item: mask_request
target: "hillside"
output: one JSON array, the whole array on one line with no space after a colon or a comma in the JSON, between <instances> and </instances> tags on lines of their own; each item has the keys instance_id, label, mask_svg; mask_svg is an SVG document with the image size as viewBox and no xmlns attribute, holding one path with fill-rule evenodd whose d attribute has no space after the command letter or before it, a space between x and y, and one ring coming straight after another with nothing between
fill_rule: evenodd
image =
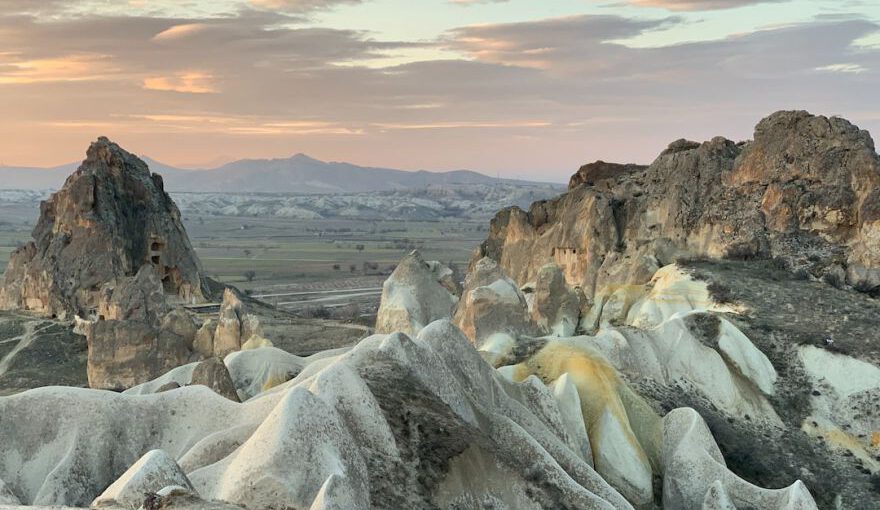
<instances>
[{"instance_id":1,"label":"hillside","mask_svg":"<svg viewBox=\"0 0 880 510\"><path fill-rule=\"evenodd\" d=\"M535 183L494 178L474 171L460 170L447 172L411 171L359 166L342 162L323 162L300 153L286 159L246 159L232 162L215 168L199 170L187 170L173 167L146 157L142 158L153 172L162 175L167 191L209 192L258 192L326 194L407 190L436 186L509 183L526 185ZM78 164L68 164L51 168L34 168L0 167L0 188L32 190L58 189Z\"/></svg>"}]
</instances>

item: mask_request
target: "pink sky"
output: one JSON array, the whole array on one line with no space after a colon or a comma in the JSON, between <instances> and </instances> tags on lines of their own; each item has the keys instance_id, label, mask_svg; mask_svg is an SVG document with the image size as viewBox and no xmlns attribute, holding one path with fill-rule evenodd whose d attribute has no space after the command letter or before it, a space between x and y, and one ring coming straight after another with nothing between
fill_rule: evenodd
<instances>
[{"instance_id":1,"label":"pink sky","mask_svg":"<svg viewBox=\"0 0 880 510\"><path fill-rule=\"evenodd\" d=\"M625 162L649 162L671 140L683 137L701 140L720 134L734 139L748 138L758 119L778 109L807 109L819 114L842 115L868 130L880 131L880 106L877 95L880 42L875 8L835 10L833 2L805 2L802 10L793 1L631 0L629 5L563 0L545 12L518 0L462 6L441 0L410 23L395 0L227 0L181 9L168 2L130 1L124 9L109 10L93 0L57 1L11 0L0 7L0 165L49 166L80 160L89 142L104 134L130 150L176 166L210 165L238 158L285 157L301 151L319 159L407 169L471 169L513 177L563 180L582 163L598 159Z\"/></svg>"}]
</instances>

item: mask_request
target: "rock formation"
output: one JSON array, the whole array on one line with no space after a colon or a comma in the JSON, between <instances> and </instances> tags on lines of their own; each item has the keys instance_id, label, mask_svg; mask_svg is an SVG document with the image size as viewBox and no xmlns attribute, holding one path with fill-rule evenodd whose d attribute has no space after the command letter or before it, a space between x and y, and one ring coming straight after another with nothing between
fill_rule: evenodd
<instances>
[{"instance_id":1,"label":"rock formation","mask_svg":"<svg viewBox=\"0 0 880 510\"><path fill-rule=\"evenodd\" d=\"M592 458L618 457L631 439L610 428L604 414L588 420L576 405L588 402L583 374L558 380L552 390L532 376L514 384L486 364L458 329L448 321L438 321L424 328L414 340L400 333L370 337L351 350L307 363L302 373L289 382L238 405L196 385L162 393L138 396L65 388L43 388L0 399L0 415L16 424L41 414L31 427L0 427L0 444L8 461L0 465L0 475L25 504L88 505L106 485L127 486L143 471L140 452L161 446L170 458L162 472L174 472L172 459L202 498L244 504L249 508L399 508L495 506L505 508L629 508L653 499L652 489L635 493L628 477L635 465L611 462L599 472L619 472L611 485L592 468L593 460L585 458L584 431L607 438L595 444L602 450ZM702 423L694 412L689 421L662 419L646 410L635 433L646 446L640 455L646 465L673 466L685 455L698 456L708 436L689 432ZM783 491L768 491L737 480L715 458L713 476L690 479L682 475L687 500L709 492L717 478L734 502L749 502L768 509L781 500L802 502L801 508L815 508L808 493L796 484ZM624 382L608 379L610 394L627 395ZM635 422L637 401L624 401L630 421ZM87 430L89 447L77 447ZM21 454L37 450L40 460Z\"/></svg>"},{"instance_id":2,"label":"rock formation","mask_svg":"<svg viewBox=\"0 0 880 510\"><path fill-rule=\"evenodd\" d=\"M213 335L205 331L199 333L200 350L207 355L223 357L232 352L238 351L254 336L262 336L262 331L257 317L246 312L243 303L234 289L227 288L224 293L219 315ZM210 341L211 348L209 353L208 345Z\"/></svg>"},{"instance_id":3,"label":"rock formation","mask_svg":"<svg viewBox=\"0 0 880 510\"><path fill-rule=\"evenodd\" d=\"M568 187L569 190L573 189L582 185L593 186L601 185L601 183L609 181L615 181L626 175L644 171L648 167L643 165L610 163L599 160L595 162L583 165L579 169L570 179Z\"/></svg>"},{"instance_id":4,"label":"rock formation","mask_svg":"<svg viewBox=\"0 0 880 510\"><path fill-rule=\"evenodd\" d=\"M92 502L91 507L97 509L115 508L122 509L138 508L142 505L147 495L155 493L167 487L172 486L193 490L191 483L174 460L163 450L156 449L148 452L124 473L99 496Z\"/></svg>"},{"instance_id":5,"label":"rock formation","mask_svg":"<svg viewBox=\"0 0 880 510\"><path fill-rule=\"evenodd\" d=\"M436 261L426 262L419 252L415 251L402 259L390 277L385 281L376 323L376 331L380 333L401 332L412 335L417 333L428 324L436 320L451 317L459 295L458 283L454 280L452 270Z\"/></svg>"},{"instance_id":6,"label":"rock formation","mask_svg":"<svg viewBox=\"0 0 880 510\"><path fill-rule=\"evenodd\" d=\"M221 359L216 357L211 357L199 363L195 367L192 373L190 384L203 385L210 388L217 394L236 402L238 402L239 398L229 372Z\"/></svg>"},{"instance_id":7,"label":"rock formation","mask_svg":"<svg viewBox=\"0 0 880 510\"><path fill-rule=\"evenodd\" d=\"M501 211L492 222L490 233L474 260L489 257L499 262L504 271L521 285L534 280L542 266L551 261L562 267L569 285L581 286L588 297L613 292L618 285L646 283L659 268L683 256L699 256L739 258L776 258L793 269L820 278L838 278L859 289L870 291L880 286L880 211L880 161L870 135L841 118L814 116L804 112L778 112L762 120L756 127L754 141L738 144L720 137L701 144L680 140L672 143L648 168L613 171L583 170L572 181L579 184L556 199L534 203L528 213L515 207ZM601 185L589 185L591 172L604 177Z\"/></svg>"},{"instance_id":8,"label":"rock formation","mask_svg":"<svg viewBox=\"0 0 880 510\"><path fill-rule=\"evenodd\" d=\"M537 335L538 330L530 318L527 301L524 294L512 280L505 275L494 260L486 258L476 263L472 272L466 277L462 298L454 316L456 325L470 338L476 347L487 356L504 352L512 346L520 335Z\"/></svg>"},{"instance_id":9,"label":"rock formation","mask_svg":"<svg viewBox=\"0 0 880 510\"><path fill-rule=\"evenodd\" d=\"M704 144L676 141L648 169L595 166L581 170L570 191L554 201L536 203L528 214L515 209L499 214L466 279L460 301L446 271L411 253L384 287L381 329L410 329L373 335L352 346L300 357L268 344L247 307L254 304L228 289L218 319L196 324L164 301L159 276L151 266L104 286L96 304L105 320L77 322L92 343L131 324L176 340L160 349L181 349L180 365L121 393L51 386L0 398L0 499L30 505L135 506L144 491L148 507L273 509L462 508L629 510L874 510L880 503L876 486L880 470L880 349L874 338L880 325L880 304L870 296L877 267L871 260L872 210L878 159L868 136L841 120L785 111L763 120L753 141L740 146L719 138ZM125 377L129 368L110 364L103 378ZM128 355L126 337L107 345Z\"/></svg>"},{"instance_id":10,"label":"rock formation","mask_svg":"<svg viewBox=\"0 0 880 510\"><path fill-rule=\"evenodd\" d=\"M556 264L549 264L540 269L533 289L533 295L530 305L531 318L544 334L551 334L555 336L570 336L574 334L581 314L582 298L575 290L568 287L561 269Z\"/></svg>"},{"instance_id":11,"label":"rock formation","mask_svg":"<svg viewBox=\"0 0 880 510\"><path fill-rule=\"evenodd\" d=\"M144 162L105 138L100 138L89 147L83 164L67 180L61 189L41 205L40 218L33 231L34 240L12 254L0 287L0 309L32 310L48 316L67 317L97 315L104 285L117 279L134 276L142 267L152 266L158 275L165 293L189 302L203 300L205 293L200 275L200 264L190 244L176 206L164 190L161 176L151 173Z\"/></svg>"},{"instance_id":12,"label":"rock formation","mask_svg":"<svg viewBox=\"0 0 880 510\"><path fill-rule=\"evenodd\" d=\"M98 307L108 318L80 322L79 329L88 339L88 376L90 388L121 390L152 379L173 368L189 361L196 327L189 315L181 309L171 309L165 301L162 283L154 266L142 266L135 277L122 279L118 286L105 285Z\"/></svg>"}]
</instances>

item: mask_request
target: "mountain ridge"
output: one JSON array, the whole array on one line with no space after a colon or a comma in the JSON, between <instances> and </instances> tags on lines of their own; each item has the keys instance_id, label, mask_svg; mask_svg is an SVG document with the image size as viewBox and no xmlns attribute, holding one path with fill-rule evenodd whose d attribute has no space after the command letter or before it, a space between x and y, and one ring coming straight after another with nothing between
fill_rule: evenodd
<instances>
[{"instance_id":1,"label":"mountain ridge","mask_svg":"<svg viewBox=\"0 0 880 510\"><path fill-rule=\"evenodd\" d=\"M421 169L413 171L358 165L346 162L322 161L301 152L287 158L250 158L233 161L213 168L199 169L184 169L165 164L147 156L139 156L149 167L151 172L161 174L167 190L192 192L268 192L322 194L418 189L435 185L490 184L501 183L531 185L553 185L558 184L492 177L475 171L464 169L436 172ZM0 166L0 188L33 190L58 189L70 173L78 167L80 163L71 163L48 168Z\"/></svg>"}]
</instances>

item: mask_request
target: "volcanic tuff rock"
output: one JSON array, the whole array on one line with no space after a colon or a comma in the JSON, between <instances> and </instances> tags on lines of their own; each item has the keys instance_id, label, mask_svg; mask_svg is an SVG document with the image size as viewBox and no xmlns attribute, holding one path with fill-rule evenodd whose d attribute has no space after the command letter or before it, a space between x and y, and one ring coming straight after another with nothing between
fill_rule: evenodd
<instances>
[{"instance_id":1,"label":"volcanic tuff rock","mask_svg":"<svg viewBox=\"0 0 880 510\"><path fill-rule=\"evenodd\" d=\"M399 333L369 337L353 348L302 361L302 371L291 381L237 404L196 385L161 393L134 395L56 387L39 389L0 399L0 451L8 461L0 464L0 476L19 501L37 505L86 505L110 484L108 499L128 498L137 486L148 492L170 482L193 488L202 498L246 505L255 510L274 508L562 508L631 510L652 505L652 464L677 474L673 483L685 504L719 489L739 504L749 502L764 510L816 508L800 484L776 492L755 487L726 471L698 414L681 409L662 419L638 404L620 378L590 378L584 367L609 370L601 359L580 350L577 358L588 365L569 364L570 375L561 375L548 387L535 376L514 383L484 362L461 332L446 319L427 325L414 339ZM587 434L592 439L612 484L594 471ZM681 468L699 463L709 475L693 479ZM637 454L638 465L609 461L626 453ZM232 376L237 381L258 376L258 365L250 365L243 377ZM236 353L227 358L258 355L263 349ZM629 482L633 473L640 476L640 493ZM692 508L678 505L670 498L669 510ZM142 453L160 447L163 452Z\"/></svg>"},{"instance_id":2,"label":"volcanic tuff rock","mask_svg":"<svg viewBox=\"0 0 880 510\"><path fill-rule=\"evenodd\" d=\"M489 236L473 260L492 257L519 285L534 280L543 264L554 262L563 268L568 284L581 286L588 297L611 292L620 284L645 284L660 267L682 256L749 258L777 258L794 269L817 277L838 278L859 289L870 291L880 289L880 159L869 134L841 118L815 116L803 111L783 111L767 117L756 126L754 141L738 144L720 137L701 144L680 140L672 143L645 171L620 171L598 185L581 185L552 200L533 203L528 213L515 207L501 211L492 222ZM590 181L580 173L572 182Z\"/></svg>"},{"instance_id":3,"label":"volcanic tuff rock","mask_svg":"<svg viewBox=\"0 0 880 510\"><path fill-rule=\"evenodd\" d=\"M151 173L144 162L103 137L92 143L81 166L67 180L62 189L41 204L40 218L33 232L34 240L12 254L0 288L0 309L28 309L47 315L70 318L74 315L85 317L96 314L104 285L116 279L134 276L141 267L152 266L156 269L165 292L188 302L202 300L206 292L200 276L200 265L181 222L179 210L164 190L161 176Z\"/></svg>"},{"instance_id":4,"label":"volcanic tuff rock","mask_svg":"<svg viewBox=\"0 0 880 510\"><path fill-rule=\"evenodd\" d=\"M380 307L377 315L376 328L377 333L403 332L407 334L415 334L432 321L451 317L461 292L453 276L452 270L436 261L426 262L418 251L414 251L401 260L390 277L384 282Z\"/></svg>"},{"instance_id":5,"label":"volcanic tuff rock","mask_svg":"<svg viewBox=\"0 0 880 510\"><path fill-rule=\"evenodd\" d=\"M604 181L615 180L625 175L643 171L648 167L643 165L610 163L599 160L595 162L583 165L579 169L570 179L568 187L569 190L573 189L582 185L594 186Z\"/></svg>"}]
</instances>

